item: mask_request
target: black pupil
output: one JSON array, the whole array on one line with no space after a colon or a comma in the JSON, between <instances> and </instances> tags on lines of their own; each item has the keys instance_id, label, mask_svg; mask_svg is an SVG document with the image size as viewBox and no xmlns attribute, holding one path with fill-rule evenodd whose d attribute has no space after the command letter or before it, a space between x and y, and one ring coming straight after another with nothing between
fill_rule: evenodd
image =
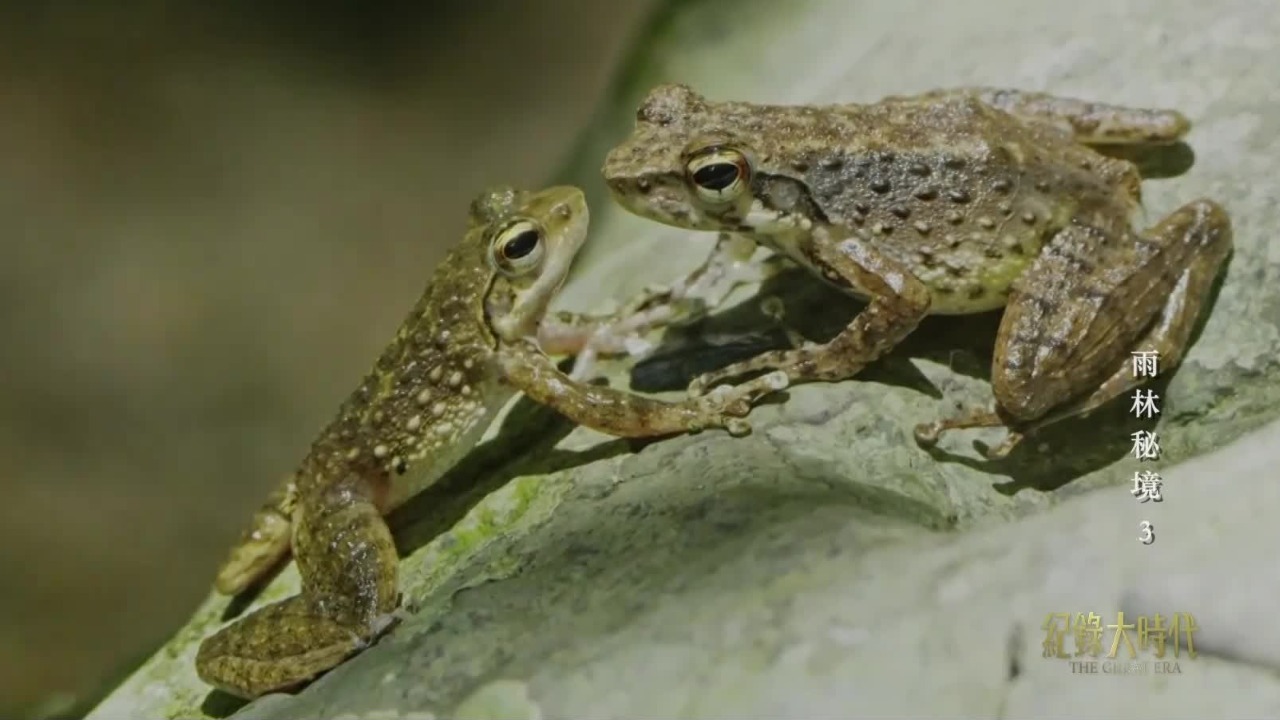
<instances>
[{"instance_id":1,"label":"black pupil","mask_svg":"<svg viewBox=\"0 0 1280 720\"><path fill-rule=\"evenodd\" d=\"M531 229L520 233L508 241L503 247L503 252L506 258L513 260L522 258L530 254L537 246L540 240L538 232Z\"/></svg>"},{"instance_id":2,"label":"black pupil","mask_svg":"<svg viewBox=\"0 0 1280 720\"><path fill-rule=\"evenodd\" d=\"M697 169L693 174L694 181L703 188L715 191L719 191L728 187L738 178L739 172L738 166L732 163L722 162L705 165Z\"/></svg>"}]
</instances>

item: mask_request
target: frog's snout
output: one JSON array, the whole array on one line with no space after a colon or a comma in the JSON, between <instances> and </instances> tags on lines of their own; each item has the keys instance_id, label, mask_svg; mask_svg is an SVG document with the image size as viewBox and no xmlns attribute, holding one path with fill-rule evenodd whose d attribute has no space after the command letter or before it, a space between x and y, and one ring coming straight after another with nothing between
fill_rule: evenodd
<instances>
[{"instance_id":1,"label":"frog's snout","mask_svg":"<svg viewBox=\"0 0 1280 720\"><path fill-rule=\"evenodd\" d=\"M637 178L629 176L619 175L606 178L606 185L616 201L624 207L634 212L640 212L642 207L654 201L652 182L645 178Z\"/></svg>"}]
</instances>

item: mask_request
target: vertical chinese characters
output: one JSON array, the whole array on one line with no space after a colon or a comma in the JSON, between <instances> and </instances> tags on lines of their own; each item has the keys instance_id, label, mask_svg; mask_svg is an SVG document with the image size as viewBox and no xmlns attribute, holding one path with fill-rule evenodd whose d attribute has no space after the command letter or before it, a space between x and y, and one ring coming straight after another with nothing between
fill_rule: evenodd
<instances>
[{"instance_id":1,"label":"vertical chinese characters","mask_svg":"<svg viewBox=\"0 0 1280 720\"><path fill-rule=\"evenodd\" d=\"M1134 471L1131 494L1141 503L1162 502L1163 498L1162 491L1163 481L1159 473L1149 470ZM1140 462L1160 460L1161 450L1158 433L1145 430L1139 430L1131 434L1133 456ZM1153 419L1160 413L1159 396L1152 390L1139 388L1133 392L1131 411L1137 419ZM1158 373L1159 353L1153 350L1132 352L1132 374L1135 379L1154 379ZM1155 538L1154 525L1149 521L1145 520L1140 523L1138 541L1146 546L1152 544Z\"/></svg>"}]
</instances>

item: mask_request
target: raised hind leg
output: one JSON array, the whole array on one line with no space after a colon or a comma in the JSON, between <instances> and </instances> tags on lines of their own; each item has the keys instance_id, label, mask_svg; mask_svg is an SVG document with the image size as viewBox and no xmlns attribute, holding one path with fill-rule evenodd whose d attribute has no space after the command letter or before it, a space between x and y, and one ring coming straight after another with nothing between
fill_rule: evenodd
<instances>
[{"instance_id":1,"label":"raised hind leg","mask_svg":"<svg viewBox=\"0 0 1280 720\"><path fill-rule=\"evenodd\" d=\"M246 699L293 688L318 676L364 648L392 624L398 604L398 557L390 531L373 499L373 488L367 480L350 475L333 483L299 490L293 548L302 581L301 593L257 610L223 628L202 642L196 656L197 673L206 683Z\"/></svg>"},{"instance_id":2,"label":"raised hind leg","mask_svg":"<svg viewBox=\"0 0 1280 720\"><path fill-rule=\"evenodd\" d=\"M1007 308L998 337L992 375L995 411L970 411L959 417L917 426L917 441L930 446L945 430L1003 425L1011 430L1008 440L987 454L994 459L1007 454L1024 435L1065 418L1086 414L1147 380L1132 369L1133 352L1155 351L1160 368L1171 371L1181 360L1213 284L1232 247L1231 223L1223 208L1209 199L1189 202L1143 233L1114 235L1099 229L1073 224L1059 233L1019 282Z\"/></svg>"}]
</instances>

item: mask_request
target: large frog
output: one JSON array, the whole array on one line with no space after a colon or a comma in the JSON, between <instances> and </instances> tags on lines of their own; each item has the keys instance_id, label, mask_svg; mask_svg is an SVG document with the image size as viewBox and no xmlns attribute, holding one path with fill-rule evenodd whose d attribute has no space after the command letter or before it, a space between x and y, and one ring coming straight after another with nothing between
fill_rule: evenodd
<instances>
[{"instance_id":1,"label":"large frog","mask_svg":"<svg viewBox=\"0 0 1280 720\"><path fill-rule=\"evenodd\" d=\"M470 228L463 242L443 260L422 296L372 370L321 433L293 475L267 501L216 576L216 590L235 595L262 578L292 551L301 575L301 593L253 612L204 640L195 659L199 676L211 685L246 698L298 686L363 649L391 625L399 605L397 553L383 515L434 482L473 447L497 412L519 391L581 424L617 436L648 437L722 427L738 433L750 430L743 419L757 394L733 392L667 402L581 382L561 372L543 351L542 344L567 352L595 344L613 320L546 313L587 233L588 213L583 194L573 187L556 187L535 193L503 188L487 192L473 203ZM631 315L615 319L626 326Z\"/></svg>"},{"instance_id":2,"label":"large frog","mask_svg":"<svg viewBox=\"0 0 1280 720\"><path fill-rule=\"evenodd\" d=\"M1026 433L1065 417L1089 412L1141 382L1130 370L1131 351L1157 351L1164 369L1178 364L1216 276L1232 248L1231 222L1221 206L1209 199L1191 201L1144 231L1133 230L1129 219L1140 206L1140 175L1134 164L1099 153L1095 146L1173 143L1189 131L1189 121L1176 111L1127 108L1012 90L969 87L887 99L871 105L785 106L708 100L682 84L653 89L638 110L634 133L607 155L602 174L618 203L636 214L677 227L722 233L708 263L671 287L671 298L706 286L762 245L870 304L829 342L766 353L695 378L691 394L756 371L782 369L792 384L847 379L894 347L928 314L965 314L1004 308L991 374L996 407L916 427L917 440L929 445L946 429L987 426L1008 427L1007 441L987 453L992 458L1005 456Z\"/></svg>"}]
</instances>

